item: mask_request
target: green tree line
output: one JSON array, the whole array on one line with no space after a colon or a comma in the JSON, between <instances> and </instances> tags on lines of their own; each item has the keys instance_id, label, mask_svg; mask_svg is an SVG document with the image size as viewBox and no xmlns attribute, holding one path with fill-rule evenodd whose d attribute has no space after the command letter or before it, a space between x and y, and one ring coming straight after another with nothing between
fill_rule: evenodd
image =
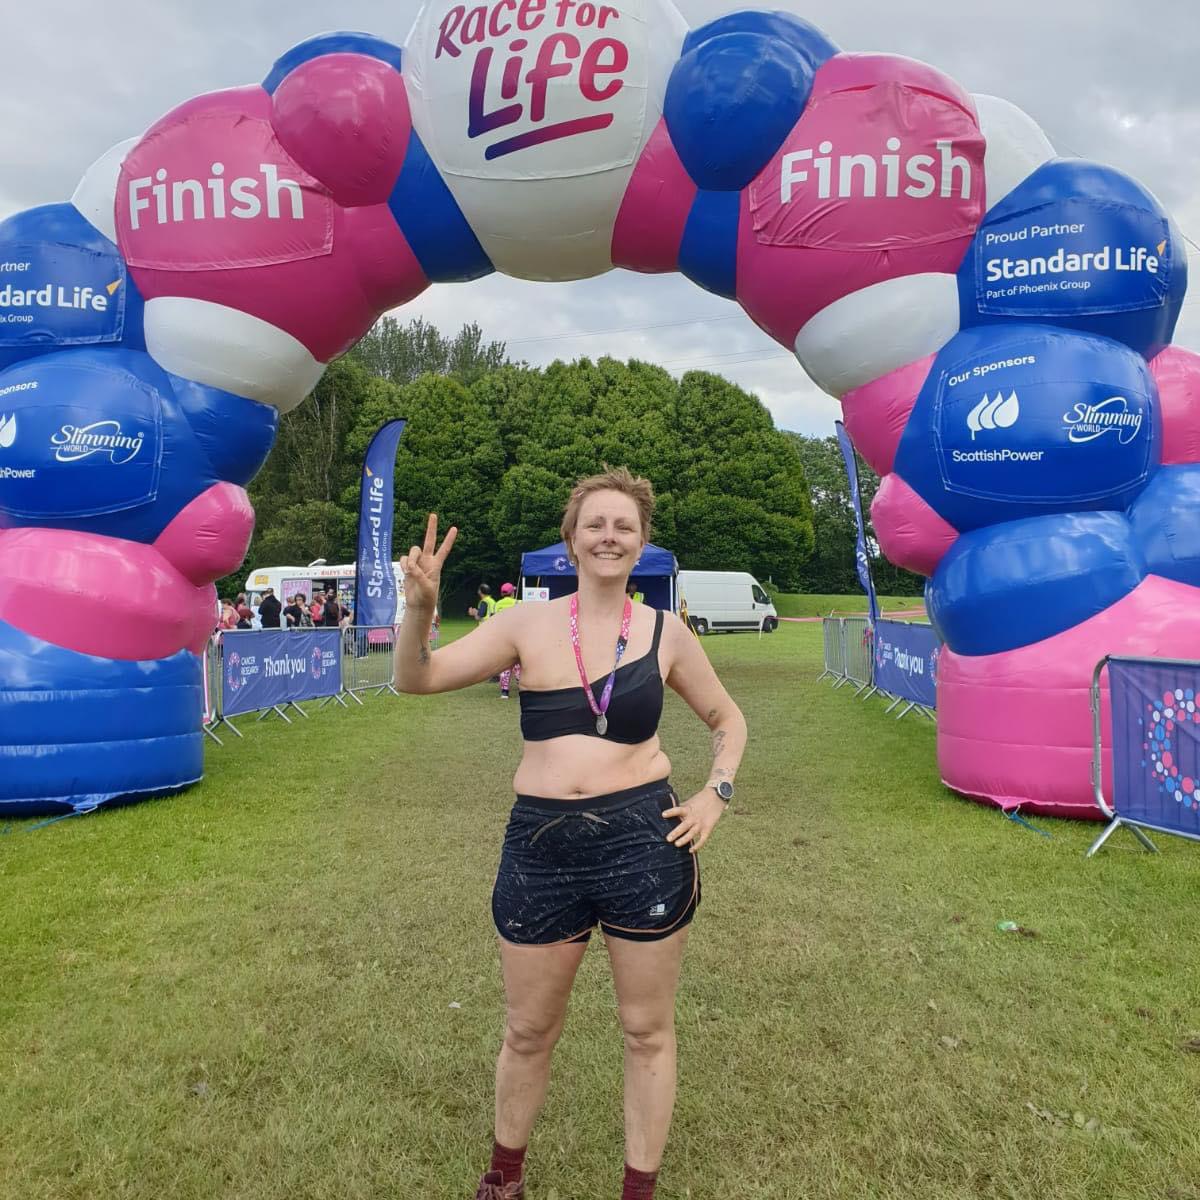
<instances>
[{"instance_id":1,"label":"green tree line","mask_svg":"<svg viewBox=\"0 0 1200 1200\"><path fill-rule=\"evenodd\" d=\"M438 511L443 528L456 523L460 535L444 579L449 594L472 592L478 582L516 578L521 552L558 541L561 512L574 480L607 464L624 465L652 481L658 501L653 538L688 568L746 570L786 591L853 590L853 526L842 472L842 492L826 476L823 441L778 431L760 400L714 373L695 371L677 380L659 366L604 358L535 368L508 360L503 343L486 341L475 324L448 338L420 318L404 324L386 316L349 354L331 364L317 387L296 410L282 416L276 446L248 490L258 515L247 567L354 560L362 460L374 431L394 416L408 419L395 464L395 553L419 536L429 511ZM246 568L222 581L222 592L239 590ZM835 510L844 503L850 526Z\"/></svg>"}]
</instances>

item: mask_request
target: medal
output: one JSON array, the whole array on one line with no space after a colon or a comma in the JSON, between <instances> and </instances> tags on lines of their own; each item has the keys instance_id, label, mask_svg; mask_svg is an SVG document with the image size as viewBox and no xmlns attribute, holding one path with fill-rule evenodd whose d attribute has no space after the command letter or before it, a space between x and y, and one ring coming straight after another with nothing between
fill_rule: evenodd
<instances>
[{"instance_id":1,"label":"medal","mask_svg":"<svg viewBox=\"0 0 1200 1200\"><path fill-rule=\"evenodd\" d=\"M598 735L605 736L608 728L606 713L611 700L617 670L627 644L631 625L632 605L630 599L626 599L619 636L617 641L614 665L606 682L599 703L595 699L582 658L579 636L578 619L578 593L571 596L569 611L570 617L570 636L581 681L589 706L596 718L595 725Z\"/></svg>"}]
</instances>

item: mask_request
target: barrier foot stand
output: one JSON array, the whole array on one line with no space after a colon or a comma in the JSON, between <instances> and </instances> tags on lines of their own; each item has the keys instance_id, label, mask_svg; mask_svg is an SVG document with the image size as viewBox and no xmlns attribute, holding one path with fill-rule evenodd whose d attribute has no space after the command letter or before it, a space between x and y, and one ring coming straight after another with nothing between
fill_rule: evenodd
<instances>
[{"instance_id":1,"label":"barrier foot stand","mask_svg":"<svg viewBox=\"0 0 1200 1200\"><path fill-rule=\"evenodd\" d=\"M885 715L890 714L897 706L903 702L901 698L897 697L892 702L885 710Z\"/></svg>"},{"instance_id":2,"label":"barrier foot stand","mask_svg":"<svg viewBox=\"0 0 1200 1200\"><path fill-rule=\"evenodd\" d=\"M864 685L865 690L861 690L856 694L856 698L863 699L865 700L878 693L879 689L873 685Z\"/></svg>"},{"instance_id":3,"label":"barrier foot stand","mask_svg":"<svg viewBox=\"0 0 1200 1200\"><path fill-rule=\"evenodd\" d=\"M264 709L256 719L256 721L262 721L273 712L280 716L286 723L291 724L291 720L287 715L282 706L278 705L273 705Z\"/></svg>"},{"instance_id":4,"label":"barrier foot stand","mask_svg":"<svg viewBox=\"0 0 1200 1200\"><path fill-rule=\"evenodd\" d=\"M223 725L228 727L237 737L244 738L244 736L236 726L227 718L221 715L213 725L213 730Z\"/></svg>"},{"instance_id":5,"label":"barrier foot stand","mask_svg":"<svg viewBox=\"0 0 1200 1200\"><path fill-rule=\"evenodd\" d=\"M293 701L288 701L284 708L293 708L302 717L309 720L309 714L305 712L297 702Z\"/></svg>"},{"instance_id":6,"label":"barrier foot stand","mask_svg":"<svg viewBox=\"0 0 1200 1200\"><path fill-rule=\"evenodd\" d=\"M918 704L917 707L918 712L936 724L936 712L926 706Z\"/></svg>"},{"instance_id":7,"label":"barrier foot stand","mask_svg":"<svg viewBox=\"0 0 1200 1200\"><path fill-rule=\"evenodd\" d=\"M827 668L817 677L816 682L819 682L828 676L834 677L836 678L835 672Z\"/></svg>"},{"instance_id":8,"label":"barrier foot stand","mask_svg":"<svg viewBox=\"0 0 1200 1200\"><path fill-rule=\"evenodd\" d=\"M902 709L895 719L898 720L902 719L908 712L917 706L915 702L908 702L904 709Z\"/></svg>"},{"instance_id":9,"label":"barrier foot stand","mask_svg":"<svg viewBox=\"0 0 1200 1200\"><path fill-rule=\"evenodd\" d=\"M842 676L834 686L833 690L837 690L851 682L849 676Z\"/></svg>"},{"instance_id":10,"label":"barrier foot stand","mask_svg":"<svg viewBox=\"0 0 1200 1200\"><path fill-rule=\"evenodd\" d=\"M361 706L365 706L364 702L353 689L349 689L337 694L334 698L345 707L348 707L344 698L348 696Z\"/></svg>"},{"instance_id":11,"label":"barrier foot stand","mask_svg":"<svg viewBox=\"0 0 1200 1200\"><path fill-rule=\"evenodd\" d=\"M203 733L210 738L220 746L224 746L220 738L216 735L211 726L206 724L202 726Z\"/></svg>"},{"instance_id":12,"label":"barrier foot stand","mask_svg":"<svg viewBox=\"0 0 1200 1200\"><path fill-rule=\"evenodd\" d=\"M1149 852L1157 853L1157 848L1145 833L1135 825L1127 823L1118 816L1107 826L1087 851L1085 857L1092 857L1105 843L1119 827L1126 826Z\"/></svg>"}]
</instances>

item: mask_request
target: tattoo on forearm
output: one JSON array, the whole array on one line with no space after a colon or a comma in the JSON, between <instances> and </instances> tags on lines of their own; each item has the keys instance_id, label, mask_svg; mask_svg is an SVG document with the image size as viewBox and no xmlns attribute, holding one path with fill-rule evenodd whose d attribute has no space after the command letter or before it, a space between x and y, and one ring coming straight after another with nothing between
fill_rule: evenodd
<instances>
[{"instance_id":1,"label":"tattoo on forearm","mask_svg":"<svg viewBox=\"0 0 1200 1200\"><path fill-rule=\"evenodd\" d=\"M712 751L714 758L719 757L724 745L726 735L726 731L722 729L718 729L713 733L712 740Z\"/></svg>"},{"instance_id":2,"label":"tattoo on forearm","mask_svg":"<svg viewBox=\"0 0 1200 1200\"><path fill-rule=\"evenodd\" d=\"M706 722L712 722L716 718L718 710L714 708L708 711L706 718Z\"/></svg>"},{"instance_id":3,"label":"tattoo on forearm","mask_svg":"<svg viewBox=\"0 0 1200 1200\"><path fill-rule=\"evenodd\" d=\"M425 643L422 642L419 646L419 662L421 666L428 666L430 661L430 654L428 648Z\"/></svg>"},{"instance_id":4,"label":"tattoo on forearm","mask_svg":"<svg viewBox=\"0 0 1200 1200\"><path fill-rule=\"evenodd\" d=\"M727 777L732 779L733 775L733 771L727 768L715 768L712 773L716 778L723 778Z\"/></svg>"}]
</instances>

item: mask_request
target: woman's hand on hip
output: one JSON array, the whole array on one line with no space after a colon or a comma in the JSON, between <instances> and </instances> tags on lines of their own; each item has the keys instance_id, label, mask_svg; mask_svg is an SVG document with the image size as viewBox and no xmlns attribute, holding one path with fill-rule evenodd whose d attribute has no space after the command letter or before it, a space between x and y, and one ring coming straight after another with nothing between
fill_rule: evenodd
<instances>
[{"instance_id":1,"label":"woman's hand on hip","mask_svg":"<svg viewBox=\"0 0 1200 1200\"><path fill-rule=\"evenodd\" d=\"M680 805L665 810L662 814L665 818L679 818L679 823L667 836L666 841L679 846L686 846L693 854L703 847L727 807L712 788L705 788Z\"/></svg>"}]
</instances>

